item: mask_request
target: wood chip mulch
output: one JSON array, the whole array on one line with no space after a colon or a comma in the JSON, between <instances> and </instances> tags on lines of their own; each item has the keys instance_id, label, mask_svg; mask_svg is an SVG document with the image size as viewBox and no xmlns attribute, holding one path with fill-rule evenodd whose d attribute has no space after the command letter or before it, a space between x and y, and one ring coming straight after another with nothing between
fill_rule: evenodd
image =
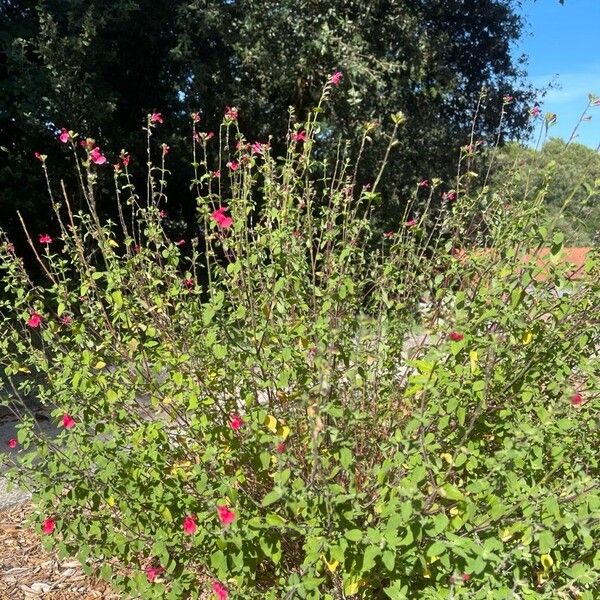
<instances>
[{"instance_id":1,"label":"wood chip mulch","mask_svg":"<svg viewBox=\"0 0 600 600\"><path fill-rule=\"evenodd\" d=\"M71 559L59 560L56 555L45 551L37 534L24 523L32 509L30 503L23 503L0 513L0 600L118 600L122 598L111 590L107 583L84 574L78 561Z\"/></svg>"}]
</instances>

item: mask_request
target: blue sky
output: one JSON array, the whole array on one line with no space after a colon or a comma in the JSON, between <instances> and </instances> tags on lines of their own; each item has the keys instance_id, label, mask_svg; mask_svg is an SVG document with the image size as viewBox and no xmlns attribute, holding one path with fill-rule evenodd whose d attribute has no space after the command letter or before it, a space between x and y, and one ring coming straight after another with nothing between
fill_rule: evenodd
<instances>
[{"instance_id":1,"label":"blue sky","mask_svg":"<svg viewBox=\"0 0 600 600\"><path fill-rule=\"evenodd\" d=\"M568 139L588 100L588 93L600 94L600 0L566 0L563 6L557 0L524 0L522 12L528 22L522 41L514 50L529 55L528 70L529 79L538 87L544 87L553 80L560 86L549 91L542 103L542 110L556 113L558 117L557 123L550 131L550 135ZM600 107L591 110L592 120L581 124L576 141L596 148L600 142Z\"/></svg>"}]
</instances>

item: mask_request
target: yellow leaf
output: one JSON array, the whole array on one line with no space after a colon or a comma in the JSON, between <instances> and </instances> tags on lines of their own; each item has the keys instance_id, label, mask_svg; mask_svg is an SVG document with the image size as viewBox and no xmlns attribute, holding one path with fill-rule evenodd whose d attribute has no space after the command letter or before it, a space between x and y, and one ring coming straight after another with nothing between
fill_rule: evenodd
<instances>
[{"instance_id":1,"label":"yellow leaf","mask_svg":"<svg viewBox=\"0 0 600 600\"><path fill-rule=\"evenodd\" d=\"M270 415L268 415L265 419L264 423L269 430L276 435L277 431L277 420L274 416Z\"/></svg>"},{"instance_id":2,"label":"yellow leaf","mask_svg":"<svg viewBox=\"0 0 600 600\"><path fill-rule=\"evenodd\" d=\"M30 369L24 366L19 366L18 369L19 372L26 373L31 373Z\"/></svg>"},{"instance_id":3,"label":"yellow leaf","mask_svg":"<svg viewBox=\"0 0 600 600\"><path fill-rule=\"evenodd\" d=\"M471 372L475 374L478 370L478 355L477 351L473 350L469 352L470 360Z\"/></svg>"},{"instance_id":4,"label":"yellow leaf","mask_svg":"<svg viewBox=\"0 0 600 600\"><path fill-rule=\"evenodd\" d=\"M322 555L322 558L327 567L330 572L335 572L339 565L339 561L333 559L330 563L324 555Z\"/></svg>"},{"instance_id":5,"label":"yellow leaf","mask_svg":"<svg viewBox=\"0 0 600 600\"><path fill-rule=\"evenodd\" d=\"M423 571L423 577L426 578L430 578L431 576L431 572L429 568L427 566Z\"/></svg>"},{"instance_id":6,"label":"yellow leaf","mask_svg":"<svg viewBox=\"0 0 600 600\"><path fill-rule=\"evenodd\" d=\"M290 432L290 428L287 425L283 425L279 427L276 434L284 440L288 437Z\"/></svg>"},{"instance_id":7,"label":"yellow leaf","mask_svg":"<svg viewBox=\"0 0 600 600\"><path fill-rule=\"evenodd\" d=\"M100 360L95 364L94 368L98 370L102 369L106 367L106 363L104 361Z\"/></svg>"},{"instance_id":8,"label":"yellow leaf","mask_svg":"<svg viewBox=\"0 0 600 600\"><path fill-rule=\"evenodd\" d=\"M352 596L358 593L360 582L358 579L351 579L345 582L344 588L344 592L346 596Z\"/></svg>"},{"instance_id":9,"label":"yellow leaf","mask_svg":"<svg viewBox=\"0 0 600 600\"><path fill-rule=\"evenodd\" d=\"M119 246L119 245L116 241L111 239L108 243L111 247L115 248Z\"/></svg>"},{"instance_id":10,"label":"yellow leaf","mask_svg":"<svg viewBox=\"0 0 600 600\"><path fill-rule=\"evenodd\" d=\"M307 408L307 412L308 416L315 416L317 412L317 404L313 404Z\"/></svg>"},{"instance_id":11,"label":"yellow leaf","mask_svg":"<svg viewBox=\"0 0 600 600\"><path fill-rule=\"evenodd\" d=\"M511 529L506 528L500 532L500 540L503 542L507 541L512 538L514 534L509 530Z\"/></svg>"},{"instance_id":12,"label":"yellow leaf","mask_svg":"<svg viewBox=\"0 0 600 600\"><path fill-rule=\"evenodd\" d=\"M108 497L106 501L108 505L108 506L113 507L115 504L115 499L112 495Z\"/></svg>"},{"instance_id":13,"label":"yellow leaf","mask_svg":"<svg viewBox=\"0 0 600 600\"><path fill-rule=\"evenodd\" d=\"M173 518L171 512L169 508L165 506L162 510L161 513L166 522L173 522Z\"/></svg>"},{"instance_id":14,"label":"yellow leaf","mask_svg":"<svg viewBox=\"0 0 600 600\"><path fill-rule=\"evenodd\" d=\"M453 464L453 458L451 454L447 453L443 453L440 455L442 459L446 460L447 463L451 465Z\"/></svg>"},{"instance_id":15,"label":"yellow leaf","mask_svg":"<svg viewBox=\"0 0 600 600\"><path fill-rule=\"evenodd\" d=\"M168 405L172 403L173 402L173 398L169 396L165 396L162 401L164 403L162 404Z\"/></svg>"},{"instance_id":16,"label":"yellow leaf","mask_svg":"<svg viewBox=\"0 0 600 600\"><path fill-rule=\"evenodd\" d=\"M540 560L542 565L544 569L544 571L548 571L552 566L554 562L552 558L549 554L543 554L545 555L541 555Z\"/></svg>"},{"instance_id":17,"label":"yellow leaf","mask_svg":"<svg viewBox=\"0 0 600 600\"><path fill-rule=\"evenodd\" d=\"M522 341L523 345L528 345L533 339L533 333L530 331L525 331L522 336Z\"/></svg>"}]
</instances>

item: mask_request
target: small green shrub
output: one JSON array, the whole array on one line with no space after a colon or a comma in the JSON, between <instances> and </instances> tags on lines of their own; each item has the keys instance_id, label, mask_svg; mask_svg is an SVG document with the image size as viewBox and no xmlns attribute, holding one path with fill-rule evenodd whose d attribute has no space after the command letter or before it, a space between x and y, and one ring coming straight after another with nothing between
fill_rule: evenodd
<instances>
[{"instance_id":1,"label":"small green shrub","mask_svg":"<svg viewBox=\"0 0 600 600\"><path fill-rule=\"evenodd\" d=\"M153 164L151 138L161 132L158 116L148 117L149 164L146 202L134 190L128 154L122 153L114 175L120 222L101 222L103 155L89 139L79 148L75 134L67 132L88 210L75 212L67 195L52 198L61 232L56 238L30 236L47 281L35 284L5 238L0 245L3 279L1 363L13 387L12 407L19 409L21 395L35 392L64 430L55 440L38 435L34 418L24 415L18 429L18 458L12 476L33 491L37 522L47 544L93 568L129 596L147 599L216 598L270 599L409 598L597 598L600 593L598 426L598 317L600 266L595 248L588 256L582 278L573 281L561 256L562 237L537 226L542 200L511 200L508 182L502 194L464 192L473 173L462 174L443 198L440 182L419 185L399 226L382 236L371 226L380 201L376 183L357 190L349 160L320 164L315 149L326 130L319 122L321 103L305 124L289 131L287 155L275 160L267 144L249 144L237 129L236 112L230 109L216 138L194 130L193 190L198 212L198 237L174 243L165 232L167 150L162 146L160 167ZM221 144L221 163L209 166L203 154L207 143ZM542 264L523 255L547 244L552 252ZM390 147L403 122L400 114L394 116Z\"/></svg>"}]
</instances>

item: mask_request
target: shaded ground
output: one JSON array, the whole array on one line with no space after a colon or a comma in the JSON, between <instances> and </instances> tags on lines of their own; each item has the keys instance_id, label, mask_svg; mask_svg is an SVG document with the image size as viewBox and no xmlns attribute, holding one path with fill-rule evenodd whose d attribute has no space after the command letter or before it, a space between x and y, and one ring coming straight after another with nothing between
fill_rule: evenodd
<instances>
[{"instance_id":1,"label":"shaded ground","mask_svg":"<svg viewBox=\"0 0 600 600\"><path fill-rule=\"evenodd\" d=\"M0 600L119 600L120 596L111 591L105 583L92 577L87 577L81 569L78 562L71 559L59 560L55 554L45 552L36 533L26 526L25 521L31 510L30 503L22 503L10 509L0 512Z\"/></svg>"}]
</instances>

